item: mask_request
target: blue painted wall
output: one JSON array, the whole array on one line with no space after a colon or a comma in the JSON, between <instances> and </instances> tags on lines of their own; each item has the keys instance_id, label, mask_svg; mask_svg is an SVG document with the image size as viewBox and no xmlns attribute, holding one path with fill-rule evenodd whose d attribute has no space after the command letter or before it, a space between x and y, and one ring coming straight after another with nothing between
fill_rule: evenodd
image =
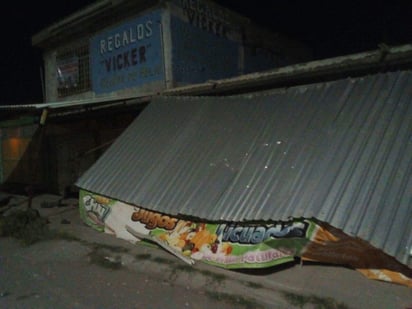
<instances>
[{"instance_id":1,"label":"blue painted wall","mask_svg":"<svg viewBox=\"0 0 412 309\"><path fill-rule=\"evenodd\" d=\"M275 55L271 52L260 48L246 47L245 50L245 54L244 63L245 61L244 72L246 74L271 69L285 65L286 65L286 60L282 59L280 55Z\"/></svg>"},{"instance_id":2,"label":"blue painted wall","mask_svg":"<svg viewBox=\"0 0 412 309\"><path fill-rule=\"evenodd\" d=\"M131 87L137 87L151 82L164 80L163 59L161 44L161 35L160 31L161 13L159 9L146 15L126 22L116 27L101 32L92 38L90 44L90 51L92 74L91 78L93 91L97 94L105 93Z\"/></svg>"},{"instance_id":3,"label":"blue painted wall","mask_svg":"<svg viewBox=\"0 0 412 309\"><path fill-rule=\"evenodd\" d=\"M201 29L172 16L171 21L172 43L172 56L173 78L175 82L182 83L198 83L213 79L220 79L238 75L238 61L239 47L238 43L231 41L224 37L220 37L210 32L207 32Z\"/></svg>"}]
</instances>

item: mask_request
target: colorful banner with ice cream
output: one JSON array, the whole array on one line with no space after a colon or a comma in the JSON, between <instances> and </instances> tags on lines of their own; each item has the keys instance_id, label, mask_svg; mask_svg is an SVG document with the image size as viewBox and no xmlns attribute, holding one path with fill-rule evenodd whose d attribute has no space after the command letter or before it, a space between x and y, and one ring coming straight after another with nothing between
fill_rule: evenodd
<instances>
[{"instance_id":1,"label":"colorful banner with ice cream","mask_svg":"<svg viewBox=\"0 0 412 309\"><path fill-rule=\"evenodd\" d=\"M196 261L200 261L220 267L233 269L240 268L264 268L292 261L297 257L305 260L352 266L357 269L369 278L400 283L412 287L412 272L408 273L408 268L367 243L353 238L334 228L314 219L292 219L288 221L282 221L266 223L211 223L188 220L171 216L121 202L81 190L80 195L80 215L85 223L102 232L113 234L117 237L133 242L144 240L148 240L157 244L187 263L192 264Z\"/></svg>"}]
</instances>

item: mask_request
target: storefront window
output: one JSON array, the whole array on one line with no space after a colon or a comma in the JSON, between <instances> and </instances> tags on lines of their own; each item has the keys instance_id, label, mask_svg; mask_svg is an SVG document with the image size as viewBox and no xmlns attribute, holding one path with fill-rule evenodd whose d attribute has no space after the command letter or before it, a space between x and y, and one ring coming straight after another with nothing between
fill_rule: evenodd
<instances>
[{"instance_id":1,"label":"storefront window","mask_svg":"<svg viewBox=\"0 0 412 309\"><path fill-rule=\"evenodd\" d=\"M58 96L61 97L72 95L90 90L91 86L90 78L89 51L88 45L84 45L74 48L64 50L58 53L56 60Z\"/></svg>"}]
</instances>

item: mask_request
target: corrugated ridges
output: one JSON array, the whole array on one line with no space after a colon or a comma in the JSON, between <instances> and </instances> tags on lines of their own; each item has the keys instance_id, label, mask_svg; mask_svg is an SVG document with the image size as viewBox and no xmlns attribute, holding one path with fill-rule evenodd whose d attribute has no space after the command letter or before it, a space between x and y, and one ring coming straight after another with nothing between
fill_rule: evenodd
<instances>
[{"instance_id":1,"label":"corrugated ridges","mask_svg":"<svg viewBox=\"0 0 412 309\"><path fill-rule=\"evenodd\" d=\"M79 179L77 185L82 188L133 204L173 215L183 214L211 221L285 220L290 217L314 217L342 229L348 234L358 236L405 263L412 244L412 91L412 75L410 70L289 88L268 93L226 97L156 97L136 120L90 170Z\"/></svg>"}]
</instances>

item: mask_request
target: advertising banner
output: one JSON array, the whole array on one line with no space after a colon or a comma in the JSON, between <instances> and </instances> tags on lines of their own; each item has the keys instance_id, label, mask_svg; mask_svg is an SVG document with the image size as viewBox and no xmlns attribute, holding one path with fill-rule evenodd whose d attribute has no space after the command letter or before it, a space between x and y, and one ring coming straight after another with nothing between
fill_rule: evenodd
<instances>
[{"instance_id":1,"label":"advertising banner","mask_svg":"<svg viewBox=\"0 0 412 309\"><path fill-rule=\"evenodd\" d=\"M121 25L101 32L92 38L90 42L90 50L92 74L92 81L93 89L97 94L109 92L132 87L141 86L148 83L164 79L163 66L163 55L161 45L161 11L154 11L143 16L136 18Z\"/></svg>"},{"instance_id":2,"label":"advertising banner","mask_svg":"<svg viewBox=\"0 0 412 309\"><path fill-rule=\"evenodd\" d=\"M147 240L155 243L188 264L192 264L196 261L200 261L220 267L232 269L243 268L264 268L292 261L298 256L303 260L322 262L341 265L347 265L357 269L369 278L399 283L412 287L412 271L391 257L362 241L355 239L332 227L315 220L303 219L295 219L266 223L210 223L183 219L156 212L114 200L81 190L80 195L80 215L84 222L99 231L113 234L117 237L133 242Z\"/></svg>"}]
</instances>

